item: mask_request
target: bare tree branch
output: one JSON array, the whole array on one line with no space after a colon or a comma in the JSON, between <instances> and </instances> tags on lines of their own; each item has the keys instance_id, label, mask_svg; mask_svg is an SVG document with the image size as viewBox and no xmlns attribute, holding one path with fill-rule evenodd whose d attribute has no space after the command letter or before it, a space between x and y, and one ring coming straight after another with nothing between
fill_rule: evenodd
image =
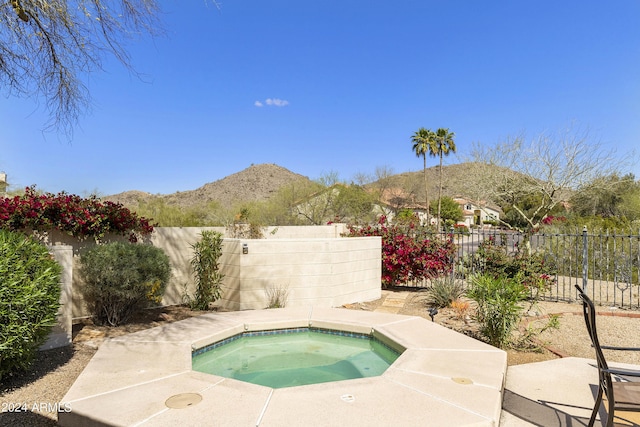
<instances>
[{"instance_id":1,"label":"bare tree branch","mask_svg":"<svg viewBox=\"0 0 640 427\"><path fill-rule=\"evenodd\" d=\"M60 131L70 136L79 116L89 105L89 93L81 81L81 75L102 70L102 62L106 55L112 55L131 70L130 59L126 49L126 42L143 34L156 35L163 33L158 18L159 8L156 0L75 0L71 1L55 0L11 0L0 5L0 84L6 96L44 98L50 118L44 129Z\"/></svg>"},{"instance_id":2,"label":"bare tree branch","mask_svg":"<svg viewBox=\"0 0 640 427\"><path fill-rule=\"evenodd\" d=\"M517 212L528 225L530 229L537 227L542 219L560 204L566 203L573 194L598 181L600 177L617 173L618 167L611 152L605 150L603 143L591 139L588 130L575 130L570 128L556 134L546 133L529 140L521 135L509 138L493 146L475 145L472 156L474 166L470 175L470 191L477 201L492 201ZM532 200L537 204L533 209L525 209L522 203L526 201L531 204Z\"/></svg>"}]
</instances>

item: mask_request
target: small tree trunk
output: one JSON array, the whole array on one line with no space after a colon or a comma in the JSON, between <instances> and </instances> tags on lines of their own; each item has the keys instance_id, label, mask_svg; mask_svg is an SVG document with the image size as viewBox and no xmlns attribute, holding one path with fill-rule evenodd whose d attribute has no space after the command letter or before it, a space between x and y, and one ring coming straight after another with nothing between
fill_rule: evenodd
<instances>
[{"instance_id":1,"label":"small tree trunk","mask_svg":"<svg viewBox=\"0 0 640 427\"><path fill-rule=\"evenodd\" d=\"M424 179L425 191L425 195L426 213L427 225L430 225L430 212L429 207L428 186L427 179L426 158L426 153L424 153L423 156L423 162Z\"/></svg>"},{"instance_id":2,"label":"small tree trunk","mask_svg":"<svg viewBox=\"0 0 640 427\"><path fill-rule=\"evenodd\" d=\"M437 226L439 231L440 229L441 215L441 205L442 183L442 173L443 175L442 168L443 156L441 150L440 154L440 158L439 183L438 206L437 221Z\"/></svg>"}]
</instances>

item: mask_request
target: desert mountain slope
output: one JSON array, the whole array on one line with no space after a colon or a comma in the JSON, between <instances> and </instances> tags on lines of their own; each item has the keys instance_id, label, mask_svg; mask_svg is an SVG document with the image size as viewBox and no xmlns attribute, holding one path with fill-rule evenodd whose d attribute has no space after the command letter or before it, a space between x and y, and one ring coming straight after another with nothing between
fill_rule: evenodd
<instances>
[{"instance_id":1,"label":"desert mountain slope","mask_svg":"<svg viewBox=\"0 0 640 427\"><path fill-rule=\"evenodd\" d=\"M187 207L215 201L223 206L231 206L244 202L265 200L272 196L282 187L299 180L309 180L309 178L291 171L283 167L273 164L258 164L213 182L208 183L194 190L186 191L165 195L156 195L134 190L105 197L103 199L121 203L128 207L135 207L141 202L147 202L155 198L159 198L170 204L174 204Z\"/></svg>"},{"instance_id":2,"label":"desert mountain slope","mask_svg":"<svg viewBox=\"0 0 640 427\"><path fill-rule=\"evenodd\" d=\"M460 164L446 165L442 167L442 196L455 197L459 196L472 198L474 195L471 189L475 176L473 163L458 163ZM380 180L375 183L368 185L375 185L386 188L401 188L408 194L412 195L416 201L424 201L425 192L424 185L424 171L421 169L416 171L399 173ZM436 200L439 192L440 174L440 168L437 164L436 166L428 166L426 171L429 196L429 200Z\"/></svg>"},{"instance_id":3,"label":"desert mountain slope","mask_svg":"<svg viewBox=\"0 0 640 427\"><path fill-rule=\"evenodd\" d=\"M274 164L258 164L213 182L208 183L194 190L156 195L134 190L106 197L103 199L119 202L134 210L139 204L159 199L168 204L186 207L216 202L222 207L233 207L246 202L265 200L276 194L279 189L294 182L301 180L309 181L309 178ZM473 164L468 163L443 166L443 184L442 195L451 197L460 196L473 198L472 190L474 177ZM422 170L392 175L365 186L402 189L403 192L416 201L424 201L424 176ZM438 198L439 179L439 166L427 167L427 177L430 201Z\"/></svg>"}]
</instances>

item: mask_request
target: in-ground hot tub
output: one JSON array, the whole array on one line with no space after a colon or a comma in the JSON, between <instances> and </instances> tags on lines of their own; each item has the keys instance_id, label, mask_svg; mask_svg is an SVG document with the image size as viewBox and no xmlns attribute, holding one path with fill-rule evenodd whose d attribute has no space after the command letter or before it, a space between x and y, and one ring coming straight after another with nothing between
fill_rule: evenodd
<instances>
[{"instance_id":1,"label":"in-ground hot tub","mask_svg":"<svg viewBox=\"0 0 640 427\"><path fill-rule=\"evenodd\" d=\"M105 341L63 399L72 411L59 414L59 423L64 426L117 425L163 426L167 425L280 426L295 425L414 426L494 426L499 424L503 385L506 372L506 353L500 350L419 317L341 309L292 308L286 309L212 313ZM319 328L375 335L407 350L380 376L276 389L192 370L192 351L245 332L306 327Z\"/></svg>"},{"instance_id":2,"label":"in-ground hot tub","mask_svg":"<svg viewBox=\"0 0 640 427\"><path fill-rule=\"evenodd\" d=\"M390 346L372 334L362 334L336 330L304 327L245 332L196 350L192 354L193 370L274 388L290 387L377 376L381 375L398 357L404 349L397 345Z\"/></svg>"}]
</instances>

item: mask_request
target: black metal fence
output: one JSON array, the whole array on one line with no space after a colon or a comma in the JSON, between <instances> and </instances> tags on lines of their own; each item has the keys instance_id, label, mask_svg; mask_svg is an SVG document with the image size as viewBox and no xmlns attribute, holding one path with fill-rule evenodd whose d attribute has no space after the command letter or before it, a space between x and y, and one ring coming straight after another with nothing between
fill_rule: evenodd
<instances>
[{"instance_id":1,"label":"black metal fence","mask_svg":"<svg viewBox=\"0 0 640 427\"><path fill-rule=\"evenodd\" d=\"M514 254L529 243L531 252L544 257L546 261L554 266L555 279L551 289L543 295L543 299L555 301L574 301L577 297L574 285L579 284L597 304L621 308L640 309L640 232L633 234L608 233L600 234L589 233L586 229L570 234L552 234L536 233L526 242L525 235L517 232L501 230L475 230L471 233L450 233L441 238L452 238L456 246L455 266L454 271L464 277L473 272L477 264L466 262L475 256L481 243L491 238L504 247L508 253Z\"/></svg>"}]
</instances>

